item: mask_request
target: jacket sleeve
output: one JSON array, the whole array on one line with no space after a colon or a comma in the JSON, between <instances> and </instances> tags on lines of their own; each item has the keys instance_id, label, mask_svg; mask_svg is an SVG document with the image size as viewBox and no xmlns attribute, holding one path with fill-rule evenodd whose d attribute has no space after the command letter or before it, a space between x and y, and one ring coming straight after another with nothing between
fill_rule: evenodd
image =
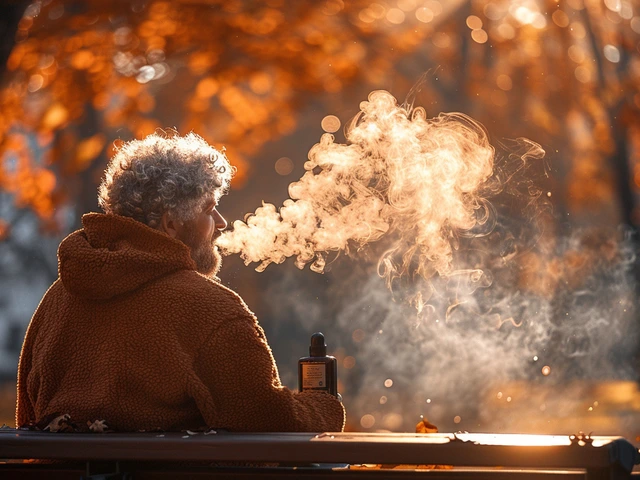
<instances>
[{"instance_id":1,"label":"jacket sleeve","mask_svg":"<svg viewBox=\"0 0 640 480\"><path fill-rule=\"evenodd\" d=\"M33 315L26 332L22 347L18 365L17 381L16 424L16 428L41 420L36 415L39 387L42 379L37 368L41 363L38 358L37 353L38 338L40 330L45 328L48 319L56 316L57 312L55 300L60 283L59 279L50 286Z\"/></svg>"},{"instance_id":2,"label":"jacket sleeve","mask_svg":"<svg viewBox=\"0 0 640 480\"><path fill-rule=\"evenodd\" d=\"M262 329L254 318L242 316L228 321L214 331L203 347L196 362L196 372L208 390L215 407L211 412L202 412L208 426L236 431L305 431L309 432L342 431L345 421L345 411L343 405L332 395L322 392L294 392L281 385L275 361Z\"/></svg>"},{"instance_id":3,"label":"jacket sleeve","mask_svg":"<svg viewBox=\"0 0 640 480\"><path fill-rule=\"evenodd\" d=\"M32 345L37 329L35 325L39 309L34 315L32 320L28 328L22 348L18 366L17 383L17 397L15 421L16 421L16 428L23 426L36 421L34 407L31 401L27 388L27 380L32 368Z\"/></svg>"}]
</instances>

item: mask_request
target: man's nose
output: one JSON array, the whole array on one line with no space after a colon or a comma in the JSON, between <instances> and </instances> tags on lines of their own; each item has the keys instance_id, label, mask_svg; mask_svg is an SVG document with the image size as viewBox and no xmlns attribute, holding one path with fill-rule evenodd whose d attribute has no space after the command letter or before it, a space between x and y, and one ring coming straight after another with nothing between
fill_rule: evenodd
<instances>
[{"instance_id":1,"label":"man's nose","mask_svg":"<svg viewBox=\"0 0 640 480\"><path fill-rule=\"evenodd\" d=\"M223 216L216 210L214 210L214 215L215 227L216 229L221 231L227 228L227 224L228 226L227 222Z\"/></svg>"}]
</instances>

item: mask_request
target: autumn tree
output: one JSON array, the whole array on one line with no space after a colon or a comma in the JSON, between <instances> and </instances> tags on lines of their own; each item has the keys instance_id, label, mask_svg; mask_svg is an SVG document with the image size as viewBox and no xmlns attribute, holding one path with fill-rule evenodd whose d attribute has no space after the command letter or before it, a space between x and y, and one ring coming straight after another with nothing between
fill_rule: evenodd
<instances>
[{"instance_id":1,"label":"autumn tree","mask_svg":"<svg viewBox=\"0 0 640 480\"><path fill-rule=\"evenodd\" d=\"M18 26L15 46L8 61L5 86L0 95L0 149L13 166L2 170L0 187L14 194L17 205L30 207L46 222L51 220L56 204L73 201L86 206L114 140L141 136L171 125L182 131L194 130L216 144L224 143L239 171L235 184L241 185L250 168L247 159L255 155L264 143L294 131L299 107L315 92L337 92L355 82L367 83L391 72L395 53L410 50L423 36L391 36L359 19L360 2L353 2L347 7L339 0L320 2L288 2L273 0L264 4L234 1L188 2L35 2L28 7Z\"/></svg>"}]
</instances>

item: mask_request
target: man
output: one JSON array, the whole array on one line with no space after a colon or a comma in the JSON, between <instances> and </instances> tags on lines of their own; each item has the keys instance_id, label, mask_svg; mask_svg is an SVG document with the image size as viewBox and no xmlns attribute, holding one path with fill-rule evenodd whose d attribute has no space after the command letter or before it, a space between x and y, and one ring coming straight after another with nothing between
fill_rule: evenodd
<instances>
[{"instance_id":1,"label":"man","mask_svg":"<svg viewBox=\"0 0 640 480\"><path fill-rule=\"evenodd\" d=\"M115 431L181 430L213 427L233 431L340 431L344 425L344 407L333 395L316 392L294 392L283 386L262 328L239 296L219 283L215 276L222 260L214 244L227 223L217 210L218 200L227 191L233 171L225 156L196 135L162 137L156 134L124 144L109 163L98 197L105 214L91 213L82 217L84 228L69 235L59 246L59 277L43 298L28 328L20 359L18 377L17 426L36 425L43 429L58 427L61 420L83 430L107 427Z\"/></svg>"}]
</instances>

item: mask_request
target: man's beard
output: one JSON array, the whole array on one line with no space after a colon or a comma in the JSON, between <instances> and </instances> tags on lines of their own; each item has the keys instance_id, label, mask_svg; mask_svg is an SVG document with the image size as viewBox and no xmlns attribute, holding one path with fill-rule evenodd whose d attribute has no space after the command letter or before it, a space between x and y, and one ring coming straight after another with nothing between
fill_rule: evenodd
<instances>
[{"instance_id":1,"label":"man's beard","mask_svg":"<svg viewBox=\"0 0 640 480\"><path fill-rule=\"evenodd\" d=\"M191 259L195 262L197 271L202 274L209 277L215 277L219 271L222 263L222 258L215 244L215 238L210 240L203 241L196 245L195 235L190 231L184 239L180 239L190 248Z\"/></svg>"},{"instance_id":2,"label":"man's beard","mask_svg":"<svg viewBox=\"0 0 640 480\"><path fill-rule=\"evenodd\" d=\"M200 273L209 277L215 277L221 268L222 258L217 248L213 243L204 242L196 249L191 248L191 256L196 264L197 270Z\"/></svg>"}]
</instances>

